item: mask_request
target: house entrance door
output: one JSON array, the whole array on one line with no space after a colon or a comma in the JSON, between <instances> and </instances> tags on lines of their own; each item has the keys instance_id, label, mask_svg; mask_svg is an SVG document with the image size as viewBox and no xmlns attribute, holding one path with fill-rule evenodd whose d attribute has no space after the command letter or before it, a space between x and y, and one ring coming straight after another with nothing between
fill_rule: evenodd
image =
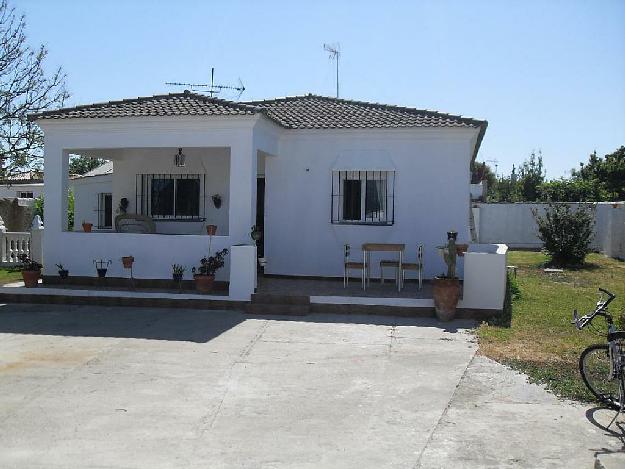
<instances>
[{"instance_id":1,"label":"house entrance door","mask_svg":"<svg viewBox=\"0 0 625 469\"><path fill-rule=\"evenodd\" d=\"M257 178L257 195L256 218L256 225L262 234L261 238L257 242L257 255L260 259L265 256L264 249L264 218L265 196L265 178Z\"/></svg>"}]
</instances>

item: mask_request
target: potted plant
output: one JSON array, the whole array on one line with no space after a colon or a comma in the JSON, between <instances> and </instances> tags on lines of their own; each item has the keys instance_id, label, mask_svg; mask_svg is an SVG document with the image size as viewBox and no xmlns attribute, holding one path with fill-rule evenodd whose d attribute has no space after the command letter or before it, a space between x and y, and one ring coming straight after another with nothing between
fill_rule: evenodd
<instances>
[{"instance_id":1,"label":"potted plant","mask_svg":"<svg viewBox=\"0 0 625 469\"><path fill-rule=\"evenodd\" d=\"M173 264L172 267L172 277L174 281L180 283L182 280L186 269L183 265Z\"/></svg>"},{"instance_id":2,"label":"potted plant","mask_svg":"<svg viewBox=\"0 0 625 469\"><path fill-rule=\"evenodd\" d=\"M124 256L120 259L122 259L123 266L125 269L129 269L132 268L134 261L134 257L132 256Z\"/></svg>"},{"instance_id":3,"label":"potted plant","mask_svg":"<svg viewBox=\"0 0 625 469\"><path fill-rule=\"evenodd\" d=\"M215 255L202 258L200 262L199 268L193 267L192 271L195 282L196 288L200 293L210 293L213 289L215 274L217 270L224 266L225 257L228 253L228 249L223 249L223 250L216 252Z\"/></svg>"},{"instance_id":4,"label":"potted plant","mask_svg":"<svg viewBox=\"0 0 625 469\"><path fill-rule=\"evenodd\" d=\"M26 254L21 254L17 257L22 264L21 268L22 272L22 276L24 281L25 287L30 288L34 288L38 286L38 281L41 275L41 270L43 266L39 263L33 260Z\"/></svg>"},{"instance_id":5,"label":"potted plant","mask_svg":"<svg viewBox=\"0 0 625 469\"><path fill-rule=\"evenodd\" d=\"M107 272L107 267L113 262L110 260L106 261L101 259L102 260L95 260L93 261L96 266L97 273L99 278L103 278L105 277Z\"/></svg>"},{"instance_id":6,"label":"potted plant","mask_svg":"<svg viewBox=\"0 0 625 469\"><path fill-rule=\"evenodd\" d=\"M457 246L456 241L457 234L454 230L447 233L448 237L447 245L438 247L438 248L447 266L447 273L433 278L433 293L436 315L439 320L444 321L449 321L455 318L456 309L460 294L460 282L456 275Z\"/></svg>"},{"instance_id":7,"label":"potted plant","mask_svg":"<svg viewBox=\"0 0 625 469\"><path fill-rule=\"evenodd\" d=\"M64 268L63 264L56 264L56 265L58 269L58 273L61 279L67 279L68 277L69 272L68 270Z\"/></svg>"},{"instance_id":8,"label":"potted plant","mask_svg":"<svg viewBox=\"0 0 625 469\"><path fill-rule=\"evenodd\" d=\"M85 222L83 219L82 223L83 231L87 233L88 233L92 232L92 228L93 224L89 222Z\"/></svg>"}]
</instances>

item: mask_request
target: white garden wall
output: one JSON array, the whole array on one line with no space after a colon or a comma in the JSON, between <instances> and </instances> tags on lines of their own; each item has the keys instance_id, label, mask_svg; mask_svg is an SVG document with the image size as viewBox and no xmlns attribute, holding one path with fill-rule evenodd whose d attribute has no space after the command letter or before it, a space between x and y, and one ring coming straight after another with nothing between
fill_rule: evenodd
<instances>
[{"instance_id":1,"label":"white garden wall","mask_svg":"<svg viewBox=\"0 0 625 469\"><path fill-rule=\"evenodd\" d=\"M540 212L544 211L546 204L530 203L496 204L478 203L473 205L478 234L479 243L504 243L513 248L542 248L542 243L537 235L537 227L531 210L535 208ZM595 235L592 245L593 249L602 252L611 257L625 258L625 203L600 202L596 204L595 219Z\"/></svg>"}]
</instances>

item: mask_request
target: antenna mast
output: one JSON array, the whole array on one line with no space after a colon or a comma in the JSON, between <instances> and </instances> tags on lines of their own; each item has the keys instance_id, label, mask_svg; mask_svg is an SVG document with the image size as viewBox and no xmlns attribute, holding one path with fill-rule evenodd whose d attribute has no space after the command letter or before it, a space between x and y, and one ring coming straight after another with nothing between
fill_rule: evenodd
<instances>
[{"instance_id":1,"label":"antenna mast","mask_svg":"<svg viewBox=\"0 0 625 469\"><path fill-rule=\"evenodd\" d=\"M340 47L340 43L332 44L328 44L324 43L323 47L325 51L329 53L329 58L336 61L336 97L339 98L339 69Z\"/></svg>"}]
</instances>

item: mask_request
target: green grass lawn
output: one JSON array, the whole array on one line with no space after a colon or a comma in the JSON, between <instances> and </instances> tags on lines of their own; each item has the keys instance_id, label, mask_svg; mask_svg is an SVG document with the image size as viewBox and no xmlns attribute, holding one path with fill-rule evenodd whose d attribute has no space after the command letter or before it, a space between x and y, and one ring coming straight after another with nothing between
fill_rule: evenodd
<instances>
[{"instance_id":1,"label":"green grass lawn","mask_svg":"<svg viewBox=\"0 0 625 469\"><path fill-rule=\"evenodd\" d=\"M17 281L22 280L21 271L19 268L2 268L0 271L0 285L1 285Z\"/></svg>"},{"instance_id":2,"label":"green grass lawn","mask_svg":"<svg viewBox=\"0 0 625 469\"><path fill-rule=\"evenodd\" d=\"M571 323L573 309L577 308L581 315L593 309L597 298L597 288L601 287L610 291L617 296L609 308L618 324L622 327L625 310L625 262L611 259L599 254L592 254L586 258L587 264L584 268L566 270L559 274L545 274L542 269L548 258L544 254L535 252L511 251L508 256L508 264L518 266L517 281L520 292L512 304L512 318L510 328L483 324L478 329L480 353L528 374L532 381L543 383L551 390L561 396L586 401L593 400L579 376L578 365L579 355L586 346L595 343L605 343L605 321L599 319L593 322L597 331L588 330L578 331Z\"/></svg>"}]
</instances>

